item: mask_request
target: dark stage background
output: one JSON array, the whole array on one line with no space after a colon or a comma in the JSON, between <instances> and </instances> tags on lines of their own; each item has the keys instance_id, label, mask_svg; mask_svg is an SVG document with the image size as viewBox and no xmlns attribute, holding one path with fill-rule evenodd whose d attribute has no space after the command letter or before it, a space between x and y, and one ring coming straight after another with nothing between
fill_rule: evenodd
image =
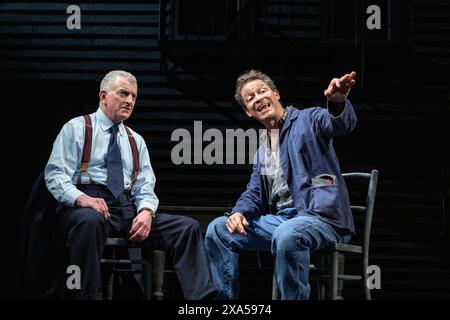
<instances>
[{"instance_id":1,"label":"dark stage background","mask_svg":"<svg viewBox=\"0 0 450 320\"><path fill-rule=\"evenodd\" d=\"M251 170L251 165L173 165L169 154L175 143L169 138L176 128L193 129L193 120L203 120L203 128L260 128L256 121L249 121L233 99L235 78L249 68L258 68L272 76L279 88L284 104L302 107L324 105L323 91L332 78L354 70L358 73L357 84L350 95L359 119L356 129L350 135L334 139L343 172L379 170L380 175L373 223L370 262L381 267L381 289L372 291L373 299L400 299L409 298L450 299L449 198L449 145L450 95L448 75L450 71L450 2L442 0L378 1L332 0L196 1L132 1L120 3L112 1L58 2L1 2L0 7L0 43L2 162L3 199L1 243L1 298L12 298L20 220L24 204L33 182L46 163L55 137L64 123L73 117L97 110L99 83L108 70L122 69L135 73L139 82L139 96L134 114L127 124L145 137L157 179L156 191L162 205L231 207L245 187ZM270 256L263 256L262 268L258 270L256 256L244 253L241 266L243 299L270 299L271 269ZM381 9L381 30L368 30L366 7L376 3ZM81 29L68 30L66 7L76 3L81 9ZM168 299L180 298L179 287L172 273L167 273L166 294ZM198 218L203 226L220 212L183 213ZM346 285L344 295L348 300L361 295L353 285Z\"/></svg>"}]
</instances>

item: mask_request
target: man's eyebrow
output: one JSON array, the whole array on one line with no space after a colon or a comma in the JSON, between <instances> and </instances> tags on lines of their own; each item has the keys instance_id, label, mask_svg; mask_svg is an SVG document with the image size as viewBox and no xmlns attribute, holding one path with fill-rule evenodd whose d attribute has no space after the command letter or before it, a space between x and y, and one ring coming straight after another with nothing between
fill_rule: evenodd
<instances>
[{"instance_id":1,"label":"man's eyebrow","mask_svg":"<svg viewBox=\"0 0 450 320\"><path fill-rule=\"evenodd\" d=\"M264 85L261 85L254 88L254 89L249 92L248 92L245 94L246 96L253 95L255 91L258 91L262 89L266 89L268 87Z\"/></svg>"}]
</instances>

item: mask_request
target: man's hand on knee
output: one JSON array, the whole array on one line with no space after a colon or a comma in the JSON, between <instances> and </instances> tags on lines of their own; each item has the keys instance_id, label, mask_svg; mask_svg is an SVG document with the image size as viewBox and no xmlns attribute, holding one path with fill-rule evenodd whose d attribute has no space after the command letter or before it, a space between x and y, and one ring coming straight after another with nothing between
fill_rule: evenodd
<instances>
[{"instance_id":1,"label":"man's hand on knee","mask_svg":"<svg viewBox=\"0 0 450 320\"><path fill-rule=\"evenodd\" d=\"M148 210L142 210L133 220L132 226L129 233L130 237L130 240L135 241L144 241L149 235L151 228L152 219L152 215L150 211Z\"/></svg>"},{"instance_id":2,"label":"man's hand on knee","mask_svg":"<svg viewBox=\"0 0 450 320\"><path fill-rule=\"evenodd\" d=\"M83 194L77 198L76 203L77 207L82 207L91 208L99 212L103 215L105 219L108 219L110 216L109 210L107 205L103 198L94 198L89 196L85 194Z\"/></svg>"},{"instance_id":3,"label":"man's hand on knee","mask_svg":"<svg viewBox=\"0 0 450 320\"><path fill-rule=\"evenodd\" d=\"M238 232L243 235L247 235L246 230L245 232L245 227L248 227L249 224L245 217L239 212L234 212L228 219L226 225L228 232L233 233Z\"/></svg>"}]
</instances>

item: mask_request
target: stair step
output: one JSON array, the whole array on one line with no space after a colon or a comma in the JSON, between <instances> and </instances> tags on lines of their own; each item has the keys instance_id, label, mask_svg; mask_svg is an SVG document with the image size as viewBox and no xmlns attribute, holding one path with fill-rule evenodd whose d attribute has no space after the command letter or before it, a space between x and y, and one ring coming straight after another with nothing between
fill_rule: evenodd
<instances>
[{"instance_id":1,"label":"stair step","mask_svg":"<svg viewBox=\"0 0 450 320\"><path fill-rule=\"evenodd\" d=\"M119 36L133 37L134 36L144 37L148 39L156 39L159 32L159 27L133 26L108 26L108 28L101 26L83 26L78 30L68 30L65 24L64 25L54 26L46 26L38 25L34 26L20 25L3 25L0 29L0 35L8 35L12 34L19 35L34 35L38 34L45 35L63 35L67 36L71 35L88 36L97 36L102 35L110 37Z\"/></svg>"},{"instance_id":2,"label":"stair step","mask_svg":"<svg viewBox=\"0 0 450 320\"><path fill-rule=\"evenodd\" d=\"M133 14L131 20L129 15L125 13L112 15L107 13L83 14L84 12L82 9L81 14L81 26L90 25L100 25L104 24L111 25L119 25L126 26L138 24L145 26L146 25L158 25L159 21L159 15L155 13L150 13L146 15L142 14L137 15ZM9 13L3 10L0 14L0 22L2 25L11 24L19 24L52 25L61 25L66 26L66 21L70 14L65 14L64 10L62 14L56 14L53 12L20 14L16 13ZM0 10L2 7L0 4Z\"/></svg>"},{"instance_id":3,"label":"stair step","mask_svg":"<svg viewBox=\"0 0 450 320\"><path fill-rule=\"evenodd\" d=\"M65 49L73 47L86 49L87 48L101 48L113 50L116 48L123 48L131 51L134 48L154 50L158 49L158 41L155 39L122 39L119 41L116 39L108 39L91 37L87 38L73 38L66 34L62 35L58 37L46 38L41 35L32 34L29 38L25 37L17 38L19 37L4 37L0 43L0 48L4 47L10 49L17 47L36 47L40 49L50 48L61 48Z\"/></svg>"},{"instance_id":4,"label":"stair step","mask_svg":"<svg viewBox=\"0 0 450 320\"><path fill-rule=\"evenodd\" d=\"M139 13L148 12L159 13L159 4L130 3L129 4L95 3L84 3L79 5L81 12L105 12L103 13L111 12L119 12L125 14L129 12L135 12ZM60 3L36 2L31 3L19 2L4 3L0 4L0 9L4 12L28 11L33 12L50 11L54 11L65 14L68 4Z\"/></svg>"}]
</instances>

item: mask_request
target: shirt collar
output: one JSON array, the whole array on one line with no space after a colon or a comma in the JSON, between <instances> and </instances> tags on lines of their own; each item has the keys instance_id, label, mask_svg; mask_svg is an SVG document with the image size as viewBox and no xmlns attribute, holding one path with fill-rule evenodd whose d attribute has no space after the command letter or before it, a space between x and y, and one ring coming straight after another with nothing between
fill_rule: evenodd
<instances>
[{"instance_id":1,"label":"shirt collar","mask_svg":"<svg viewBox=\"0 0 450 320\"><path fill-rule=\"evenodd\" d=\"M97 113L96 111L95 115L99 124L103 131L108 131L114 124L109 117L107 117L101 108L98 108ZM118 125L119 130L119 134L122 135L122 132L121 127L123 126L123 122L120 122Z\"/></svg>"},{"instance_id":2,"label":"shirt collar","mask_svg":"<svg viewBox=\"0 0 450 320\"><path fill-rule=\"evenodd\" d=\"M297 119L298 113L293 112L294 110L298 110L297 109L291 106L287 106L285 112L283 116L283 122L281 127L280 128L281 131L279 132L282 132L288 128L291 124L293 121Z\"/></svg>"},{"instance_id":3,"label":"shirt collar","mask_svg":"<svg viewBox=\"0 0 450 320\"><path fill-rule=\"evenodd\" d=\"M278 130L280 130L280 133L282 129L286 120L288 109L284 109L282 117L278 122L279 127ZM265 132L266 130L265 137L267 138L268 131L270 131L270 129L266 129Z\"/></svg>"},{"instance_id":4,"label":"shirt collar","mask_svg":"<svg viewBox=\"0 0 450 320\"><path fill-rule=\"evenodd\" d=\"M285 108L283 112L283 115L279 122L279 127L282 128L285 122L287 114L287 109Z\"/></svg>"}]
</instances>

